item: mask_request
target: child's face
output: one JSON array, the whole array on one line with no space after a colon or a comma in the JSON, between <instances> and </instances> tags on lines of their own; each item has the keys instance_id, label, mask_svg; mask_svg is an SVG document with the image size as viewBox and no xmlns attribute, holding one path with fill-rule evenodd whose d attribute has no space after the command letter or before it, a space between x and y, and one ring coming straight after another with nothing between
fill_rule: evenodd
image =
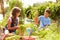
<instances>
[{"instance_id":1,"label":"child's face","mask_svg":"<svg viewBox=\"0 0 60 40\"><path fill-rule=\"evenodd\" d=\"M17 18L20 14L20 11L19 13L16 13Z\"/></svg>"},{"instance_id":2,"label":"child's face","mask_svg":"<svg viewBox=\"0 0 60 40\"><path fill-rule=\"evenodd\" d=\"M46 18L49 17L49 13L47 12L45 12L44 15Z\"/></svg>"}]
</instances>

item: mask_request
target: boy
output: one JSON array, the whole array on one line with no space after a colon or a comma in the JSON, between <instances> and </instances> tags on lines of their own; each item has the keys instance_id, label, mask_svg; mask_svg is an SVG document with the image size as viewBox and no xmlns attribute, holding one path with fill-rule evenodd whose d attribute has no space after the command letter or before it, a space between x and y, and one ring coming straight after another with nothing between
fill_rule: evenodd
<instances>
[{"instance_id":1,"label":"boy","mask_svg":"<svg viewBox=\"0 0 60 40\"><path fill-rule=\"evenodd\" d=\"M44 29L48 26L50 25L50 20L49 16L50 14L50 10L48 9L46 9L44 13L44 15L38 17L38 21L40 21L40 26L39 24L40 28L41 30L43 28Z\"/></svg>"}]
</instances>

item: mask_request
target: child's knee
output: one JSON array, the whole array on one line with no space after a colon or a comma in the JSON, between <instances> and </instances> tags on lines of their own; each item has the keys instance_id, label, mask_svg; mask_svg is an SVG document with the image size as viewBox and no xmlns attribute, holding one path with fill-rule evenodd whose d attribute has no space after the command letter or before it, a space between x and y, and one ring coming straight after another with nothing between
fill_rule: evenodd
<instances>
[{"instance_id":1,"label":"child's knee","mask_svg":"<svg viewBox=\"0 0 60 40\"><path fill-rule=\"evenodd\" d=\"M7 34L3 36L2 39L2 40L6 40L4 39L9 35Z\"/></svg>"}]
</instances>

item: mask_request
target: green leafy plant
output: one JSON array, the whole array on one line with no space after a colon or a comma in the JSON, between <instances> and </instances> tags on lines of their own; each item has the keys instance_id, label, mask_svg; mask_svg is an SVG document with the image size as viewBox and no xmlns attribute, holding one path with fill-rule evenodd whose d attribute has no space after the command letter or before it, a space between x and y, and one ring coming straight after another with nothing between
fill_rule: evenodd
<instances>
[{"instance_id":1,"label":"green leafy plant","mask_svg":"<svg viewBox=\"0 0 60 40\"><path fill-rule=\"evenodd\" d=\"M23 36L25 31L26 31L26 27L24 25L20 25L19 30L16 30L16 34L20 34L18 35Z\"/></svg>"},{"instance_id":2,"label":"green leafy plant","mask_svg":"<svg viewBox=\"0 0 60 40\"><path fill-rule=\"evenodd\" d=\"M7 37L6 40L20 40L20 36L18 35L13 35L15 36Z\"/></svg>"}]
</instances>

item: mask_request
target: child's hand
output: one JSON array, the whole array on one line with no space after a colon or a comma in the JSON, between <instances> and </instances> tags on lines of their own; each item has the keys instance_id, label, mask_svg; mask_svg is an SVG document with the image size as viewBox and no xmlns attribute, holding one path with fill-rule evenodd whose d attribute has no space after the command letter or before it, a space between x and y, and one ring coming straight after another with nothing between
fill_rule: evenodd
<instances>
[{"instance_id":1,"label":"child's hand","mask_svg":"<svg viewBox=\"0 0 60 40\"><path fill-rule=\"evenodd\" d=\"M18 29L18 27L16 26L13 28Z\"/></svg>"},{"instance_id":2,"label":"child's hand","mask_svg":"<svg viewBox=\"0 0 60 40\"><path fill-rule=\"evenodd\" d=\"M19 27L16 28L19 29Z\"/></svg>"},{"instance_id":3,"label":"child's hand","mask_svg":"<svg viewBox=\"0 0 60 40\"><path fill-rule=\"evenodd\" d=\"M48 28L44 29L47 30L51 30Z\"/></svg>"},{"instance_id":4,"label":"child's hand","mask_svg":"<svg viewBox=\"0 0 60 40\"><path fill-rule=\"evenodd\" d=\"M20 29L18 26L17 28L18 32Z\"/></svg>"}]
</instances>

